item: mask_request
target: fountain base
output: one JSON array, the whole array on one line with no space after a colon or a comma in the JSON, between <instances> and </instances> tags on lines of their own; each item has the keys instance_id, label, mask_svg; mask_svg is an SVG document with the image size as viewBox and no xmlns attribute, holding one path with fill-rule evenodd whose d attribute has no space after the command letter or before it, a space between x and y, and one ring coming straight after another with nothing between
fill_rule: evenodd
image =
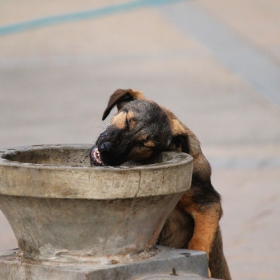
<instances>
[{"instance_id":1,"label":"fountain base","mask_svg":"<svg viewBox=\"0 0 280 280\"><path fill-rule=\"evenodd\" d=\"M167 247L158 246L155 254L151 257L136 261L127 261L121 260L116 257L108 256L103 258L98 261L95 257L92 262L66 261L62 258L58 260L43 262L38 262L22 260L18 253L17 249L7 251L0 253L0 279L13 280L21 280L25 279L34 280L50 280L48 279L57 280L95 280L108 279L112 280L139 279L145 280L160 279L172 279L177 275L176 279L193 280L206 279L208 271L207 257L206 253L197 251L172 249Z\"/></svg>"}]
</instances>

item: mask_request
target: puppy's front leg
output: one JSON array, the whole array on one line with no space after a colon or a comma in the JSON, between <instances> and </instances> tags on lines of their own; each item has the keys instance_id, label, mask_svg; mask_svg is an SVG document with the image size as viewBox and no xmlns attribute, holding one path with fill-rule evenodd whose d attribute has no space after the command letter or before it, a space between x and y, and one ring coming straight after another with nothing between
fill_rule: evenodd
<instances>
[{"instance_id":1,"label":"puppy's front leg","mask_svg":"<svg viewBox=\"0 0 280 280\"><path fill-rule=\"evenodd\" d=\"M218 228L222 210L221 209L221 205L218 203L214 203L207 205L199 205L195 203L191 203L190 201L189 195L184 195L180 202L180 209L183 205L185 211L189 213L193 217L195 226L194 227L194 232L192 237L189 243L188 248L194 250L201 250L206 252L209 258L209 256L215 235ZM185 202L188 201L188 203Z\"/></svg>"},{"instance_id":2,"label":"puppy's front leg","mask_svg":"<svg viewBox=\"0 0 280 280\"><path fill-rule=\"evenodd\" d=\"M190 214L194 220L194 230L193 235L188 245L188 249L193 250L206 251L209 260L209 257L215 236L217 230L219 226L219 221L222 215L222 210L221 206L219 202L206 203L202 203L194 202L197 198L199 201L197 190L194 185L181 199L178 205L182 210ZM209 277L211 277L210 270L208 271Z\"/></svg>"}]
</instances>

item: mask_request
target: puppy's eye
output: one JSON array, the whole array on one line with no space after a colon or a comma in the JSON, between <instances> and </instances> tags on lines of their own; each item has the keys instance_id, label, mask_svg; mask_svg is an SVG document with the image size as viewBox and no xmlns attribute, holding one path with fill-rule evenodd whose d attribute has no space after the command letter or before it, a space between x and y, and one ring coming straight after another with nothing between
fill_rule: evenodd
<instances>
[{"instance_id":1,"label":"puppy's eye","mask_svg":"<svg viewBox=\"0 0 280 280\"><path fill-rule=\"evenodd\" d=\"M143 141L139 141L136 143L139 148L141 148L145 147L145 142Z\"/></svg>"}]
</instances>

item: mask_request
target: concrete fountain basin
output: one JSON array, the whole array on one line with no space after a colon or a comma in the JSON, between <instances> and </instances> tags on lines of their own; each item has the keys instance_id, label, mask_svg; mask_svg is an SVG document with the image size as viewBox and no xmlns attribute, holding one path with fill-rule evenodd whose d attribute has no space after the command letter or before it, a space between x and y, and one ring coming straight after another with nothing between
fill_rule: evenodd
<instances>
[{"instance_id":1,"label":"concrete fountain basin","mask_svg":"<svg viewBox=\"0 0 280 280\"><path fill-rule=\"evenodd\" d=\"M113 255L138 252L153 247L166 220L184 192L189 188L191 183L192 163L192 157L184 153L168 152L162 153L148 164L139 166L103 167L90 167L89 152L91 145L40 145L0 150L0 208L8 220L15 234L22 256L31 259L47 260L59 256L67 255L83 257Z\"/></svg>"}]
</instances>

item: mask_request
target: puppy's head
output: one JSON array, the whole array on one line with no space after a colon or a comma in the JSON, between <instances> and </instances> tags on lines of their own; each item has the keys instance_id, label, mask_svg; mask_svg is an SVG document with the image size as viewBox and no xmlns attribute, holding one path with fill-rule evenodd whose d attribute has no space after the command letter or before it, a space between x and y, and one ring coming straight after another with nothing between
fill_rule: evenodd
<instances>
[{"instance_id":1,"label":"puppy's head","mask_svg":"<svg viewBox=\"0 0 280 280\"><path fill-rule=\"evenodd\" d=\"M166 149L170 144L172 139L172 135L170 123L167 113L156 103L147 99L141 92L129 90L116 90L109 99L108 105L103 114L103 120L107 117L114 106L117 106L118 111L113 117L110 124L98 138L95 145L92 149L90 155L92 165L107 165L116 166L130 160L143 160L151 157Z\"/></svg>"}]
</instances>

